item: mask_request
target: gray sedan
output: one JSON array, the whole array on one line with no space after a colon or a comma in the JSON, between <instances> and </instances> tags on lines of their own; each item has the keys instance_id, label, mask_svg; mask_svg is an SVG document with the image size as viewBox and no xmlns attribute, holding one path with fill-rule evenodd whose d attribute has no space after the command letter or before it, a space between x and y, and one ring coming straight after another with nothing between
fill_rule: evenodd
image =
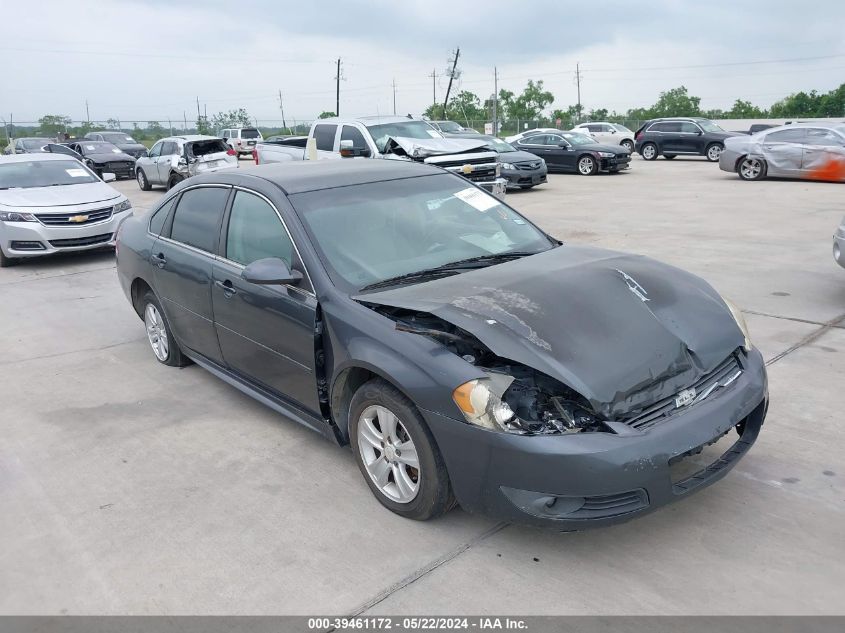
<instances>
[{"instance_id":1,"label":"gray sedan","mask_svg":"<svg viewBox=\"0 0 845 633\"><path fill-rule=\"evenodd\" d=\"M833 253L835 261L845 269L845 218L844 216L833 237Z\"/></svg>"},{"instance_id":2,"label":"gray sedan","mask_svg":"<svg viewBox=\"0 0 845 633\"><path fill-rule=\"evenodd\" d=\"M500 165L501 176L507 180L507 189L529 189L539 184L546 183L548 170L544 159L528 152L517 149L512 145L497 137L475 133L469 134L450 134L451 137L469 138L475 140L488 140L489 148L499 153L498 161Z\"/></svg>"},{"instance_id":3,"label":"gray sedan","mask_svg":"<svg viewBox=\"0 0 845 633\"><path fill-rule=\"evenodd\" d=\"M761 180L767 176L821 180L845 181L845 123L812 122L781 126L765 130L753 135L732 137L725 140L725 147L719 159L720 169L737 173L743 180Z\"/></svg>"}]
</instances>

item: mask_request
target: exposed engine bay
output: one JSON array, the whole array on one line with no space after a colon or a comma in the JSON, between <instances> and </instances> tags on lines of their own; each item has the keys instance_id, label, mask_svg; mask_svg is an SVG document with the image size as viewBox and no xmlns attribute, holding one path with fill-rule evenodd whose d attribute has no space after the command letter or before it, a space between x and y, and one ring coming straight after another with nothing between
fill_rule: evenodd
<instances>
[{"instance_id":1,"label":"exposed engine bay","mask_svg":"<svg viewBox=\"0 0 845 633\"><path fill-rule=\"evenodd\" d=\"M476 400L480 397L485 400L479 404L489 419L490 425L483 420L474 421L482 426L497 427L517 434L534 435L559 434L609 430L593 411L585 398L562 383L526 365L499 357L492 352L472 334L429 313L372 304L368 307L395 321L397 330L429 337L439 342L452 352L485 372L487 376L481 397L476 395L476 388L466 397Z\"/></svg>"}]
</instances>

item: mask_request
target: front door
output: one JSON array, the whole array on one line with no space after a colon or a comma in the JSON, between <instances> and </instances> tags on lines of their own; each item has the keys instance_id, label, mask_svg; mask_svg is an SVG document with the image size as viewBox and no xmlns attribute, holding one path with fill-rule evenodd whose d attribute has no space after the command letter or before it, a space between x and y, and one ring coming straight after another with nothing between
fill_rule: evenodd
<instances>
[{"instance_id":1,"label":"front door","mask_svg":"<svg viewBox=\"0 0 845 633\"><path fill-rule=\"evenodd\" d=\"M800 174L803 156L803 146L807 139L807 132L805 128L797 127L773 132L766 135L762 143L762 152L767 164L767 171L769 175L776 176L795 177Z\"/></svg>"},{"instance_id":2,"label":"front door","mask_svg":"<svg viewBox=\"0 0 845 633\"><path fill-rule=\"evenodd\" d=\"M268 199L258 193L236 189L220 250L223 257L214 264L212 296L216 331L225 363L231 369L313 414L319 414L315 368L315 329L317 301L280 214ZM275 257L285 260L290 268L304 273L300 285L256 285L241 278L244 267L256 260Z\"/></svg>"},{"instance_id":3,"label":"front door","mask_svg":"<svg viewBox=\"0 0 845 633\"><path fill-rule=\"evenodd\" d=\"M694 122L680 122L680 133L677 141L679 150L688 153L703 153L703 131Z\"/></svg>"},{"instance_id":4,"label":"front door","mask_svg":"<svg viewBox=\"0 0 845 633\"><path fill-rule=\"evenodd\" d=\"M151 253L156 293L170 322L172 331L179 344L218 363L222 360L213 321L211 288L213 268L223 214L231 187L204 186L186 190L181 196L174 213L153 245Z\"/></svg>"}]
</instances>

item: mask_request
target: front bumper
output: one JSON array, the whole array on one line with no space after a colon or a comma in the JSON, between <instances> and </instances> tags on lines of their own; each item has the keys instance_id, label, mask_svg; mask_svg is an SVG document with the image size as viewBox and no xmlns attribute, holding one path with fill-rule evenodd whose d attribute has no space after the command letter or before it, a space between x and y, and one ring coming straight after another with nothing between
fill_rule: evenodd
<instances>
[{"instance_id":1,"label":"front bumper","mask_svg":"<svg viewBox=\"0 0 845 633\"><path fill-rule=\"evenodd\" d=\"M833 237L833 253L835 261L845 269L845 224L842 224L837 230Z\"/></svg>"},{"instance_id":2,"label":"front bumper","mask_svg":"<svg viewBox=\"0 0 845 633\"><path fill-rule=\"evenodd\" d=\"M617 171L629 168L631 160L629 154L624 157L604 158L599 158L599 167L601 171Z\"/></svg>"},{"instance_id":3,"label":"front bumper","mask_svg":"<svg viewBox=\"0 0 845 633\"><path fill-rule=\"evenodd\" d=\"M507 180L507 187L515 189L523 187L533 186L547 182L547 168L544 164L542 167L532 170L519 169L513 170L502 170L502 177Z\"/></svg>"},{"instance_id":4,"label":"front bumper","mask_svg":"<svg viewBox=\"0 0 845 633\"><path fill-rule=\"evenodd\" d=\"M488 192L500 199L504 199L506 192L508 181L504 178L499 177L492 181L476 182L476 184Z\"/></svg>"},{"instance_id":5,"label":"front bumper","mask_svg":"<svg viewBox=\"0 0 845 633\"><path fill-rule=\"evenodd\" d=\"M129 209L112 215L107 221L78 226L46 226L38 222L0 222L0 247L6 256L13 258L35 257L63 252L91 250L115 245L115 237L120 226L126 219L132 216L133 212Z\"/></svg>"},{"instance_id":6,"label":"front bumper","mask_svg":"<svg viewBox=\"0 0 845 633\"><path fill-rule=\"evenodd\" d=\"M654 510L715 482L724 476L748 450L756 439L764 419L768 403L767 381L762 355L753 349L743 361L743 373L729 388L644 431L631 429L623 434L597 433L557 436L521 436L481 429L430 411L422 411L443 455L456 497L464 510L494 515L508 521L551 527L561 530L576 530L622 522ZM733 439L733 429L741 422L743 427L742 435L719 459L690 477L673 483L669 464L727 434Z\"/></svg>"}]
</instances>

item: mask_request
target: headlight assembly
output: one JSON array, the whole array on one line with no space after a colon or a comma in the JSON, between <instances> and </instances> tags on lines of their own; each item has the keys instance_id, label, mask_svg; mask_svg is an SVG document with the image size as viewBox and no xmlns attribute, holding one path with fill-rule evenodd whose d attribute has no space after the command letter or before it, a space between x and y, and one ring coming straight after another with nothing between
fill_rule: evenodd
<instances>
[{"instance_id":1,"label":"headlight assembly","mask_svg":"<svg viewBox=\"0 0 845 633\"><path fill-rule=\"evenodd\" d=\"M616 155L615 154L610 152L598 152L598 155L603 158L612 158Z\"/></svg>"},{"instance_id":2,"label":"headlight assembly","mask_svg":"<svg viewBox=\"0 0 845 633\"><path fill-rule=\"evenodd\" d=\"M113 206L113 213L117 214L131 209L132 207L131 202L127 199Z\"/></svg>"},{"instance_id":3,"label":"headlight assembly","mask_svg":"<svg viewBox=\"0 0 845 633\"><path fill-rule=\"evenodd\" d=\"M563 396L554 396L538 390L521 391L516 412L504 397L515 377L499 373L486 372L488 377L469 381L456 388L453 393L453 400L469 423L486 429L522 435L555 435L608 430L597 417L581 405Z\"/></svg>"},{"instance_id":4,"label":"headlight assembly","mask_svg":"<svg viewBox=\"0 0 845 633\"><path fill-rule=\"evenodd\" d=\"M722 298L742 333L744 337L744 343L743 347L745 351L749 351L754 347L750 341L747 325L743 315L738 307L729 300L723 297Z\"/></svg>"},{"instance_id":5,"label":"headlight assembly","mask_svg":"<svg viewBox=\"0 0 845 633\"><path fill-rule=\"evenodd\" d=\"M513 164L509 163L501 163L500 165L502 170L515 170L516 168Z\"/></svg>"},{"instance_id":6,"label":"headlight assembly","mask_svg":"<svg viewBox=\"0 0 845 633\"><path fill-rule=\"evenodd\" d=\"M20 212L10 212L0 211L0 221L7 222L36 222L37 220L33 214Z\"/></svg>"}]
</instances>

